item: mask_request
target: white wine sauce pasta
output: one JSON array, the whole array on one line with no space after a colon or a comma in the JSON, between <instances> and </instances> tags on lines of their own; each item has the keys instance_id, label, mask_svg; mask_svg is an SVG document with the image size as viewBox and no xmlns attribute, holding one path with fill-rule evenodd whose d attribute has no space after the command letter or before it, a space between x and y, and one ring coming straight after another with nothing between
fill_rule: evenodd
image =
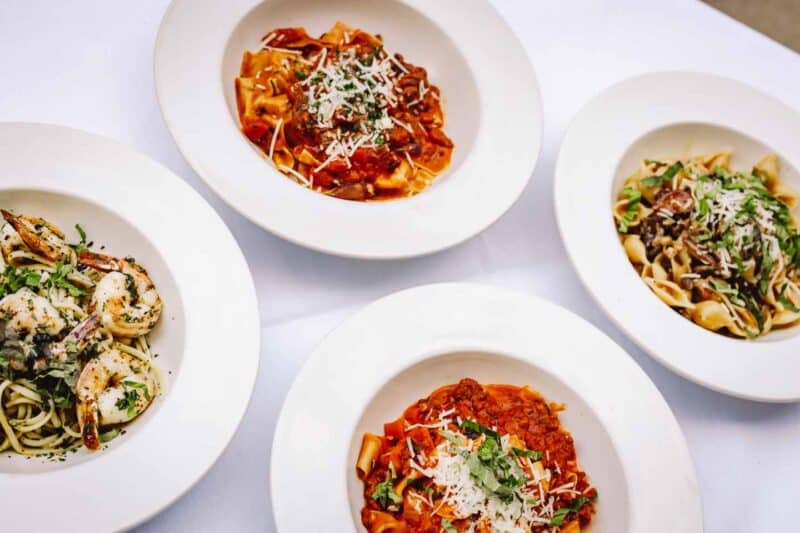
<instances>
[{"instance_id":1,"label":"white wine sauce pasta","mask_svg":"<svg viewBox=\"0 0 800 533\"><path fill-rule=\"evenodd\" d=\"M143 268L131 257L117 258L93 252L82 227L75 224L79 239L69 244L62 230L45 219L2 210L4 224L0 230L0 420L0 452L30 456L57 455L82 447L95 450L124 431L123 427L144 412L161 390L147 336L160 318L162 304L154 285Z\"/></svg>"}]
</instances>

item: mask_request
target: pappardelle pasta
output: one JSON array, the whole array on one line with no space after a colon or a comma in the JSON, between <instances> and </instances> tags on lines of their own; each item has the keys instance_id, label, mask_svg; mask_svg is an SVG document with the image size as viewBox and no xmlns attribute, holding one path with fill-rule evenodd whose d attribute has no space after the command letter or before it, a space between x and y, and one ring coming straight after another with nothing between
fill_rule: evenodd
<instances>
[{"instance_id":1,"label":"pappardelle pasta","mask_svg":"<svg viewBox=\"0 0 800 533\"><path fill-rule=\"evenodd\" d=\"M284 28L271 31L263 38L260 51L244 53L239 76L235 83L239 116L243 133L264 152L282 173L308 188L342 199L363 201L397 198L417 194L449 165L454 144L443 131L444 121L439 89L430 83L425 69L407 62L401 55L386 52L381 38L339 22L318 39L310 37L303 28Z\"/></svg>"},{"instance_id":2,"label":"pappardelle pasta","mask_svg":"<svg viewBox=\"0 0 800 533\"><path fill-rule=\"evenodd\" d=\"M530 388L507 385L481 385L468 377L456 384L444 386L407 408L400 418L384 425L383 436L365 433L356 466L357 476L363 481L365 504L361 512L362 523L370 533L546 532L577 533L590 523L598 494L577 462L572 436L560 426L558 415L563 406L548 402Z\"/></svg>"},{"instance_id":3,"label":"pappardelle pasta","mask_svg":"<svg viewBox=\"0 0 800 533\"><path fill-rule=\"evenodd\" d=\"M704 328L739 338L754 338L776 329L796 325L800 320L800 235L791 209L797 205L797 197L779 180L779 160L775 154L767 155L748 172L735 172L730 167L731 153L716 153L679 160L644 160L636 173L627 179L614 207L614 217L625 252L645 283L666 304Z\"/></svg>"},{"instance_id":4,"label":"pappardelle pasta","mask_svg":"<svg viewBox=\"0 0 800 533\"><path fill-rule=\"evenodd\" d=\"M92 252L84 230L75 224L81 240L69 245L62 230L45 219L1 210L5 223L0 230L0 361L0 452L12 452L28 456L57 456L82 446L94 451L124 431L123 427L144 412L160 392L160 381L147 338L161 316L162 301L146 271L131 257L117 258Z\"/></svg>"}]
</instances>

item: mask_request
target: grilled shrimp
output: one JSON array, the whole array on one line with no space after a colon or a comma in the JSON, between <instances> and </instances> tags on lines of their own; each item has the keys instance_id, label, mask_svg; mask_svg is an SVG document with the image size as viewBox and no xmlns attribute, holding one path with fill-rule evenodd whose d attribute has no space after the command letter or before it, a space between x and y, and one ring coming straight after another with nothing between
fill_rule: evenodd
<instances>
[{"instance_id":1,"label":"grilled shrimp","mask_svg":"<svg viewBox=\"0 0 800 533\"><path fill-rule=\"evenodd\" d=\"M0 341L2 341L4 353L12 369L19 371L24 371L28 369L28 361L33 360L31 366L35 369L40 369L46 366L45 360L41 358L41 354L36 350L36 346L49 341L51 337L56 335L67 327L66 322L52 304L45 298L36 294L27 287L23 287L16 292L5 296L0 301Z\"/></svg>"},{"instance_id":2,"label":"grilled shrimp","mask_svg":"<svg viewBox=\"0 0 800 533\"><path fill-rule=\"evenodd\" d=\"M78 379L76 387L77 405L77 415L84 445L91 450L100 448L99 427L125 423L131 421L147 409L158 391L158 380L153 369L147 363L111 347L85 365Z\"/></svg>"},{"instance_id":3,"label":"grilled shrimp","mask_svg":"<svg viewBox=\"0 0 800 533\"><path fill-rule=\"evenodd\" d=\"M68 361L71 355L76 355L85 349L94 333L100 328L100 320L94 315L88 317L81 322L60 341L48 345L45 352L50 364L62 364Z\"/></svg>"},{"instance_id":4,"label":"grilled shrimp","mask_svg":"<svg viewBox=\"0 0 800 533\"><path fill-rule=\"evenodd\" d=\"M16 337L20 338L39 333L55 336L66 327L66 322L48 299L36 294L27 287L23 287L16 292L7 295L0 300L0 318L6 321L5 328L7 337L10 329L14 332Z\"/></svg>"},{"instance_id":5,"label":"grilled shrimp","mask_svg":"<svg viewBox=\"0 0 800 533\"><path fill-rule=\"evenodd\" d=\"M103 325L113 334L118 337L131 338L148 334L159 320L163 305L155 286L145 270L130 258L120 259L91 252L82 252L79 258L81 263L100 271L108 273L97 284L90 303L90 311L99 317Z\"/></svg>"},{"instance_id":6,"label":"grilled shrimp","mask_svg":"<svg viewBox=\"0 0 800 533\"><path fill-rule=\"evenodd\" d=\"M25 215L15 215L5 210L0 210L8 225L4 226L0 243L4 257L9 264L15 264L14 260L10 260L9 255L23 244L31 251L53 262L62 261L69 263L75 260L75 251L65 242L65 236L62 230L53 224L41 218ZM14 233L18 234L16 239Z\"/></svg>"}]
</instances>

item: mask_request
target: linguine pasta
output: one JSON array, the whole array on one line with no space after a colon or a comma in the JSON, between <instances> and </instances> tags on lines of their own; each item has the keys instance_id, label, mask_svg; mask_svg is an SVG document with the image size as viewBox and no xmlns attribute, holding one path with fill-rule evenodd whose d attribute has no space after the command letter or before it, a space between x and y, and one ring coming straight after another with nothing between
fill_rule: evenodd
<instances>
[{"instance_id":1,"label":"linguine pasta","mask_svg":"<svg viewBox=\"0 0 800 533\"><path fill-rule=\"evenodd\" d=\"M779 161L775 154L767 155L749 171L737 172L730 168L731 153L717 153L680 160L644 160L637 172L627 179L614 207L614 217L626 255L650 290L672 308L704 328L739 338L754 338L776 329L790 327L800 322L800 235L791 209L797 205L797 197L779 180Z\"/></svg>"},{"instance_id":2,"label":"linguine pasta","mask_svg":"<svg viewBox=\"0 0 800 533\"><path fill-rule=\"evenodd\" d=\"M128 306L125 311L132 334L124 336L116 335L110 321L116 312L112 299L102 297L113 293L108 272L96 261L114 259L89 252L84 230L77 224L81 242L67 244L60 229L45 220L2 211L7 223L2 227L0 269L0 452L12 452L27 456L57 455L84 445L93 450L121 433L123 425L140 414L160 390L146 333L151 326L139 320L135 310L143 308L142 286L129 274L114 273L127 282ZM127 265L133 258L118 261Z\"/></svg>"}]
</instances>

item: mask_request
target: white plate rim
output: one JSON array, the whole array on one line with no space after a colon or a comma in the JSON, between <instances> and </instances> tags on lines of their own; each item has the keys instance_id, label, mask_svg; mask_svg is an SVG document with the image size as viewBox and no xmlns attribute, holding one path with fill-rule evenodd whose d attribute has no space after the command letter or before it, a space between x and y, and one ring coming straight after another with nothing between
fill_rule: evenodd
<instances>
[{"instance_id":1,"label":"white plate rim","mask_svg":"<svg viewBox=\"0 0 800 533\"><path fill-rule=\"evenodd\" d=\"M673 312L645 287L625 258L625 268L621 268L622 246L617 240L611 248L608 237L611 228L610 183L622 154L638 138L661 127L686 123L703 123L739 131L774 149L797 169L800 162L800 153L790 133L800 128L800 113L782 102L740 81L717 75L693 71L666 71L649 73L625 79L602 90L574 116L563 138L555 168L554 199L558 228L571 262L587 291L614 324L650 356L676 374L717 392L755 401L782 403L800 401L800 382L792 383L783 376L798 374L800 361L781 361L781 368L764 376L762 356L781 358L788 350L797 349L799 337L795 335L779 341L767 340L753 342L729 338L706 330ZM575 171L576 158L572 153L591 121L598 128L604 128L606 135L581 144L582 157L600 167L599 179L587 188ZM635 98L645 88L671 88L673 94L660 90L651 108ZM592 222L572 203L575 198L592 198ZM670 335L662 335L651 325L667 321L673 329ZM600 202L607 204L608 224L597 223ZM615 117L635 117L636 123L629 125ZM745 368L734 367L743 357L748 359ZM607 260L620 268L609 272ZM691 98L684 98L681 91L691 94ZM724 352L729 356L726 360L718 356Z\"/></svg>"},{"instance_id":2,"label":"white plate rim","mask_svg":"<svg viewBox=\"0 0 800 533\"><path fill-rule=\"evenodd\" d=\"M157 97L162 116L181 154L208 186L229 205L258 226L292 243L321 252L345 257L378 260L401 259L431 254L458 245L490 227L516 203L531 179L542 149L543 119L540 89L527 52L501 15L486 1L474 0L468 12L485 30L492 28L495 33L492 39L458 38L475 35L464 17L450 17L453 9L463 10L463 4L456 0L429 2L422 0L398 0L431 19L451 36L469 62L470 52L488 44L504 51L504 62L488 62L479 69L472 69L481 92L490 95L481 97L482 115L489 116L495 131L501 125L514 125L516 133L504 139L502 144L489 144L492 135L482 122L475 145L481 147L480 154L475 146L457 172L488 173L494 152L514 155L503 159L504 172L491 171L504 177L503 187L484 188L484 202L470 201L479 193L473 185L468 189L449 188L449 197L433 191L435 186L412 198L389 202L363 203L340 201L307 191L292 183L261 159L253 160L253 149L235 126L236 139L216 139L246 158L224 165L207 156L213 143L208 139L200 142L195 111L224 101L217 71L230 31L240 18L262 0L233 0L224 4L200 6L196 0L173 0L166 11L158 32L154 54L154 71ZM237 173L267 174L265 182L273 196L279 196L281 204L271 204L267 207L232 186L225 178L235 165ZM215 58L211 74L203 71L204 83L196 85L197 65L182 67L188 42L200 55ZM342 231L328 232L313 231L301 217L308 211L333 213L327 221ZM410 217L418 221L417 227L438 223L436 230L422 235L401 230ZM506 94L512 89L516 91L515 112L506 115L496 94ZM190 83L179 78L191 79L191 85L199 104L181 109L181 99ZM513 87L502 84L500 73L513 64L518 83ZM214 124L224 131L230 127L226 109L224 124L215 114ZM187 16L205 17L201 28L193 27ZM498 198L486 201L486 191ZM203 35L202 41L191 41L196 35ZM380 237L388 233L394 237L390 240Z\"/></svg>"},{"instance_id":3,"label":"white plate rim","mask_svg":"<svg viewBox=\"0 0 800 533\"><path fill-rule=\"evenodd\" d=\"M156 515L186 493L213 466L233 437L245 413L255 384L260 354L260 326L255 288L250 271L236 240L210 205L191 187L160 164L115 141L75 129L49 124L21 123L0 123L1 152L5 154L0 166L3 177L2 189L28 189L73 195L112 210L144 234L161 255L173 275L185 313L185 353L178 374L172 377L169 391L155 416L143 423L124 445L100 452L90 460L55 471L35 474L0 474L0 493L6 506L19 510L28 509L36 519L15 523L22 530L62 529L65 523L81 523L94 530L121 530L130 528ZM182 217L191 217L193 227L215 242L215 253L198 251L195 239L179 239L180 228L158 232L158 227L179 222ZM198 271L190 260L202 260L207 273L231 275L235 280L224 290L197 291ZM213 355L223 348L221 338L236 334L235 351L237 372L221 371ZM108 176L99 186L90 168L93 164L106 169L118 166L137 180L134 185L116 185ZM220 377L226 380L224 397L214 402L199 400L204 392L218 388ZM6 172L10 158L19 158L12 166L33 169L21 179ZM59 180L58 166L88 169L71 174L71 181ZM219 309L241 309L234 319L218 320ZM124 499L113 487L119 486L142 496ZM188 435L202 435L202 443L189 446ZM201 305L207 296L214 300L215 306ZM47 501L48 512L42 514L40 502ZM145 211L141 219L130 214L137 210Z\"/></svg>"},{"instance_id":4,"label":"white plate rim","mask_svg":"<svg viewBox=\"0 0 800 533\"><path fill-rule=\"evenodd\" d=\"M270 490L277 530L288 533L326 525L337 531L354 530L346 492L346 478L353 466L346 464L352 432L365 404L380 386L402 370L433 355L466 348L497 350L538 366L568 383L601 418L620 456L631 495L648 493L648 498L631 498L629 530L661 532L654 524L662 524L664 531L698 532L703 530L702 505L694 467L684 435L661 393L631 358L604 333L572 312L544 300L503 289L468 283L445 283L416 287L395 293L371 303L330 333L307 359L289 391L280 412L272 447ZM564 358L537 359L511 349L496 334L481 332L489 308L500 317L497 322L507 323L532 346L546 337L556 339L556 330L568 329L577 333L568 342L586 341L602 357L578 358L567 364ZM306 434L309 419L320 423L330 412L319 412L322 398L336 397L326 409L336 413L334 430L326 429L327 466L314 459L318 447L299 445L296 436ZM313 513L298 513L292 502L292 486L304 486L304 497L317 495L308 485L303 468L311 469L327 498ZM416 320L414 334L392 333L378 321L416 314L429 318L458 316L459 325L452 328L447 324ZM576 360L588 366L587 374L601 370L610 381L592 380L614 406L606 405L598 412L597 389L590 398L574 383L581 371L573 367ZM363 370L365 377L354 377L355 360L342 360L355 344L368 346L374 358ZM677 498L681 514L671 525L660 521L664 498ZM640 442L630 427L648 427L638 435L660 442L660 448ZM346 386L336 387L334 397L325 382L334 383L345 375L349 376ZM531 313L546 323L534 332L530 326ZM376 346L391 346L403 342L402 351L375 350ZM636 450L636 460L619 453L620 449ZM625 385L614 387L610 380L619 378ZM621 397L627 397L628 403L613 403Z\"/></svg>"}]
</instances>

